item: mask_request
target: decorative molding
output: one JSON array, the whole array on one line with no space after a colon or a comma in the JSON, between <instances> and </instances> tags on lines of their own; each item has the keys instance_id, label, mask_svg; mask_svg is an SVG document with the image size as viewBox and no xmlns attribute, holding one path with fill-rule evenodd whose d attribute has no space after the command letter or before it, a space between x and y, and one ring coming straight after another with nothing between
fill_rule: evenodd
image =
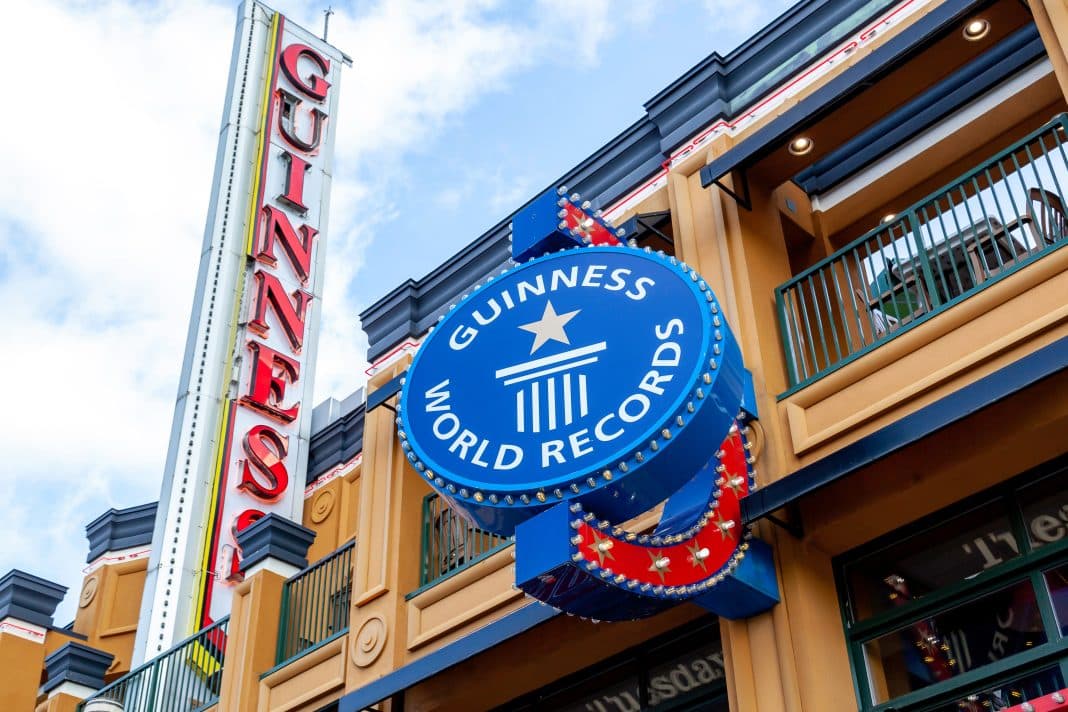
<instances>
[{"instance_id":1,"label":"decorative molding","mask_svg":"<svg viewBox=\"0 0 1068 712\"><path fill-rule=\"evenodd\" d=\"M248 571L269 559L274 559L281 563L294 567L299 571L308 565L306 557L309 548L316 536L315 532L274 513L269 513L237 534L237 541L242 553L241 561L242 569Z\"/></svg>"},{"instance_id":2,"label":"decorative molding","mask_svg":"<svg viewBox=\"0 0 1068 712\"><path fill-rule=\"evenodd\" d=\"M72 683L88 687L92 692L103 687L105 674L113 660L114 655L76 642L68 642L47 656L44 661L47 678L40 691L47 693L65 683Z\"/></svg>"},{"instance_id":3,"label":"decorative molding","mask_svg":"<svg viewBox=\"0 0 1068 712\"><path fill-rule=\"evenodd\" d=\"M341 474L337 468L344 469L348 463L354 462L363 451L365 411L365 404L361 396L360 401L349 410L342 413L319 430L313 432L310 441L309 455L306 484L314 488L323 485L322 481L332 473ZM309 494L306 488L305 497Z\"/></svg>"},{"instance_id":4,"label":"decorative molding","mask_svg":"<svg viewBox=\"0 0 1068 712\"><path fill-rule=\"evenodd\" d=\"M334 491L330 490L323 490L316 496L312 502L310 514L311 521L315 523L321 523L328 518L334 508L336 497Z\"/></svg>"},{"instance_id":5,"label":"decorative molding","mask_svg":"<svg viewBox=\"0 0 1068 712\"><path fill-rule=\"evenodd\" d=\"M55 609L68 591L66 587L26 573L16 569L12 569L0 579L0 621L11 618L47 628L52 626Z\"/></svg>"},{"instance_id":6,"label":"decorative molding","mask_svg":"<svg viewBox=\"0 0 1068 712\"><path fill-rule=\"evenodd\" d=\"M117 551L106 551L83 568L82 572L87 575L92 573L104 565L110 565L128 562L143 559L147 559L151 553L151 547L134 547Z\"/></svg>"},{"instance_id":7,"label":"decorative molding","mask_svg":"<svg viewBox=\"0 0 1068 712\"><path fill-rule=\"evenodd\" d=\"M349 460L334 467L326 473L320 476L305 488L304 494L304 498L307 499L320 489L339 477L343 476L357 467L362 463L363 455L362 450Z\"/></svg>"},{"instance_id":8,"label":"decorative molding","mask_svg":"<svg viewBox=\"0 0 1068 712\"><path fill-rule=\"evenodd\" d=\"M509 546L443 581L414 597L408 601L407 650L413 650L473 622L483 623L486 616L505 605L519 601L524 597L524 593L514 587L514 546ZM478 601L478 604L455 607L455 614L448 616L433 623L427 621L436 605L453 596L462 596L466 600Z\"/></svg>"},{"instance_id":9,"label":"decorative molding","mask_svg":"<svg viewBox=\"0 0 1068 712\"><path fill-rule=\"evenodd\" d=\"M123 509L110 509L88 524L85 528L90 550L85 561L92 565L100 558L109 552L125 552L132 549L148 547L151 543L158 503L155 502Z\"/></svg>"},{"instance_id":10,"label":"decorative molding","mask_svg":"<svg viewBox=\"0 0 1068 712\"><path fill-rule=\"evenodd\" d=\"M309 708L304 706L314 700L319 707L323 704L324 696L336 690L339 695L345 684L345 649L350 635L346 634L332 640L268 674L261 681L260 710L271 710L275 712Z\"/></svg>"},{"instance_id":11,"label":"decorative molding","mask_svg":"<svg viewBox=\"0 0 1068 712\"><path fill-rule=\"evenodd\" d=\"M32 642L43 643L46 637L47 629L29 622L12 617L7 617L0 620L0 634L10 634Z\"/></svg>"},{"instance_id":12,"label":"decorative molding","mask_svg":"<svg viewBox=\"0 0 1068 712\"><path fill-rule=\"evenodd\" d=\"M89 606L95 598L99 582L99 577L95 576L91 576L84 581L81 593L79 599L79 608L85 608Z\"/></svg>"},{"instance_id":13,"label":"decorative molding","mask_svg":"<svg viewBox=\"0 0 1068 712\"><path fill-rule=\"evenodd\" d=\"M47 694L47 699L60 695L66 695L81 700L83 700L95 693L97 689L74 682L64 681L52 689Z\"/></svg>"},{"instance_id":14,"label":"decorative molding","mask_svg":"<svg viewBox=\"0 0 1068 712\"><path fill-rule=\"evenodd\" d=\"M384 618L376 614L368 617L361 623L351 641L350 652L352 661L357 667L366 668L373 664L380 656L385 646L388 635L388 627Z\"/></svg>"}]
</instances>

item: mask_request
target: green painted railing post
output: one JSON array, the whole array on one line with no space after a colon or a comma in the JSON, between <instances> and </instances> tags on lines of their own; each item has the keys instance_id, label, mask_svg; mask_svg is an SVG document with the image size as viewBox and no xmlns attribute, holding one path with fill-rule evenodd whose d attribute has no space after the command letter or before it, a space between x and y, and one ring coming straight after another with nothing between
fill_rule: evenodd
<instances>
[{"instance_id":1,"label":"green painted railing post","mask_svg":"<svg viewBox=\"0 0 1068 712\"><path fill-rule=\"evenodd\" d=\"M276 650L277 668L348 631L348 601L351 582L351 570L355 542L350 541L332 553L287 580L283 586L280 608L280 620Z\"/></svg>"},{"instance_id":2,"label":"green painted railing post","mask_svg":"<svg viewBox=\"0 0 1068 712\"><path fill-rule=\"evenodd\" d=\"M924 243L919 227L919 222L916 211L910 210L906 214L911 239L917 254L916 258L919 262L923 276L924 289L928 299L927 309L933 311L941 301L938 291L927 248Z\"/></svg>"},{"instance_id":3,"label":"green painted railing post","mask_svg":"<svg viewBox=\"0 0 1068 712\"><path fill-rule=\"evenodd\" d=\"M150 692L148 700L148 708L145 712L154 712L156 705L156 697L158 686L158 679L160 666L157 660L157 664L153 665L152 669L150 687Z\"/></svg>"},{"instance_id":4,"label":"green painted railing post","mask_svg":"<svg viewBox=\"0 0 1068 712\"><path fill-rule=\"evenodd\" d=\"M784 292L783 288L778 288L775 295L781 339L783 343L789 382L794 383L798 382L798 378L796 364L796 353L793 347L791 333L787 326L786 308L783 294Z\"/></svg>"}]
</instances>

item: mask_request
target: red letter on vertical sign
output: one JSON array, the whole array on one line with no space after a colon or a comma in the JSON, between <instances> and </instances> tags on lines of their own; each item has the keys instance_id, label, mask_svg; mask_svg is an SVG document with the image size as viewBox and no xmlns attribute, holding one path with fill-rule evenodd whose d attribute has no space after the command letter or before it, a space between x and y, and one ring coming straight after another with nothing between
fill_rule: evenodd
<instances>
[{"instance_id":1,"label":"red letter on vertical sign","mask_svg":"<svg viewBox=\"0 0 1068 712\"><path fill-rule=\"evenodd\" d=\"M283 211L266 204L263 209L263 215L266 222L260 234L260 243L253 257L258 261L273 267L277 265L274 249L276 238L285 252L296 274L303 283L307 282L310 275L313 242L318 233L316 229L303 224L299 227L299 236Z\"/></svg>"},{"instance_id":2,"label":"red letter on vertical sign","mask_svg":"<svg viewBox=\"0 0 1068 712\"><path fill-rule=\"evenodd\" d=\"M288 451L288 438L281 435L267 425L257 425L250 429L243 440L243 449L248 459L244 462L241 482L237 488L266 501L272 501L281 496L288 489L289 477L284 461ZM254 478L252 471L253 467L268 481L266 486Z\"/></svg>"},{"instance_id":3,"label":"red letter on vertical sign","mask_svg":"<svg viewBox=\"0 0 1068 712\"><path fill-rule=\"evenodd\" d=\"M231 560L231 571L226 580L234 582L242 581L244 576L241 564L237 555L239 550L236 546L236 541L237 533L243 530L265 515L262 511L249 509L241 513L236 519L231 529L231 533L235 544L235 553Z\"/></svg>"},{"instance_id":4,"label":"red letter on vertical sign","mask_svg":"<svg viewBox=\"0 0 1068 712\"><path fill-rule=\"evenodd\" d=\"M287 161L287 168L285 188L285 192L277 198L296 209L302 214L307 213L307 208L303 202L303 197L305 173L309 170L311 164L287 151L282 153L282 158Z\"/></svg>"},{"instance_id":5,"label":"red letter on vertical sign","mask_svg":"<svg viewBox=\"0 0 1068 712\"><path fill-rule=\"evenodd\" d=\"M322 133L322 124L327 116L317 108L313 108L309 113L312 120L311 137L306 141L296 136L296 114L303 101L298 97L282 89L278 89L281 109L278 113L278 126L280 134L292 145L305 153L310 153L319 146Z\"/></svg>"},{"instance_id":6,"label":"red letter on vertical sign","mask_svg":"<svg viewBox=\"0 0 1068 712\"><path fill-rule=\"evenodd\" d=\"M253 318L248 324L248 328L261 337L267 338L270 328L265 320L268 304L272 307L294 351L299 353L303 343L306 307L312 298L311 294L299 289L288 295L277 277L258 269L254 274L257 281L257 289L253 302ZM293 303L289 302L292 296Z\"/></svg>"},{"instance_id":7,"label":"red letter on vertical sign","mask_svg":"<svg viewBox=\"0 0 1068 712\"><path fill-rule=\"evenodd\" d=\"M318 101L324 100L331 85L325 78L329 71L330 63L306 44L292 44L284 49L280 57L281 68L288 79L299 89L308 96ZM310 84L298 74L298 62L301 57L305 57L311 61L322 75L312 74Z\"/></svg>"},{"instance_id":8,"label":"red letter on vertical sign","mask_svg":"<svg viewBox=\"0 0 1068 712\"><path fill-rule=\"evenodd\" d=\"M249 392L238 401L242 404L286 423L292 422L297 416L299 409L299 402L287 408L282 405L285 394L286 383L295 383L299 376L299 363L267 346L255 341L249 341L247 345L252 354Z\"/></svg>"}]
</instances>

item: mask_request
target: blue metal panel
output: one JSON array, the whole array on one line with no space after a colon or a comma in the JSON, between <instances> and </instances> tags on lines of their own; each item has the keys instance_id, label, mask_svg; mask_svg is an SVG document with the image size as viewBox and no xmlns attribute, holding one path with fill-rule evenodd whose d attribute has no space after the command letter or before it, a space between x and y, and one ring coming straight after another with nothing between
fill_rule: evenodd
<instances>
[{"instance_id":1,"label":"blue metal panel","mask_svg":"<svg viewBox=\"0 0 1068 712\"><path fill-rule=\"evenodd\" d=\"M515 214L512 221L512 256L514 261L523 262L546 253L568 248L581 247L583 242L557 226L560 222L558 201L560 197L555 190L548 190Z\"/></svg>"},{"instance_id":2,"label":"blue metal panel","mask_svg":"<svg viewBox=\"0 0 1068 712\"><path fill-rule=\"evenodd\" d=\"M694 602L721 617L733 620L744 619L767 611L780 601L776 572L772 551L766 543L755 538L750 541L748 554L734 573L726 578L710 591L695 599Z\"/></svg>"},{"instance_id":3,"label":"blue metal panel","mask_svg":"<svg viewBox=\"0 0 1068 712\"><path fill-rule=\"evenodd\" d=\"M911 101L892 112L798 175L795 180L807 193L816 194L831 188L986 92L1009 77L1046 55L1036 25L1030 24L1006 38L949 77L936 84Z\"/></svg>"},{"instance_id":4,"label":"blue metal panel","mask_svg":"<svg viewBox=\"0 0 1068 712\"><path fill-rule=\"evenodd\" d=\"M736 168L757 160L772 150L783 147L784 141L806 126L829 114L835 108L896 68L910 56L934 40L949 27L958 22L981 3L973 0L948 0L938 5L858 62L848 71L836 76L786 112L752 134L744 141L704 167L700 171L702 185L706 187Z\"/></svg>"},{"instance_id":5,"label":"blue metal panel","mask_svg":"<svg viewBox=\"0 0 1068 712\"><path fill-rule=\"evenodd\" d=\"M530 605L485 626L454 642L386 675L343 697L339 702L339 712L361 712L366 708L493 647L558 615L556 611L542 605Z\"/></svg>"}]
</instances>

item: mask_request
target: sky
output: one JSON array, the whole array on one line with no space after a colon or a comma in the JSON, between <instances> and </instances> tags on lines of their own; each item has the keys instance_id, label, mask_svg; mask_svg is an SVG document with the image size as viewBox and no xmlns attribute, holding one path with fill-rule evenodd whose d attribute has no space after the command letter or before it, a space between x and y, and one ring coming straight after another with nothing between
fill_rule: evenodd
<instances>
[{"instance_id":1,"label":"sky","mask_svg":"<svg viewBox=\"0 0 1068 712\"><path fill-rule=\"evenodd\" d=\"M202 0L16 0L7 7L0 65L6 67L8 106L0 115L0 348L8 364L5 407L0 408L0 497L6 504L0 522L0 574L17 568L72 588L55 615L57 626L72 621L88 548L84 526L111 507L127 507L158 500L195 283L229 66L237 3ZM357 314L409 277L421 277L644 115L642 104L712 51L727 52L790 6L784 0L350 0L334 3L328 39L354 59L341 82L319 359L316 367L315 402L350 394L364 382L366 345ZM279 0L272 6L318 34L326 2Z\"/></svg>"}]
</instances>

